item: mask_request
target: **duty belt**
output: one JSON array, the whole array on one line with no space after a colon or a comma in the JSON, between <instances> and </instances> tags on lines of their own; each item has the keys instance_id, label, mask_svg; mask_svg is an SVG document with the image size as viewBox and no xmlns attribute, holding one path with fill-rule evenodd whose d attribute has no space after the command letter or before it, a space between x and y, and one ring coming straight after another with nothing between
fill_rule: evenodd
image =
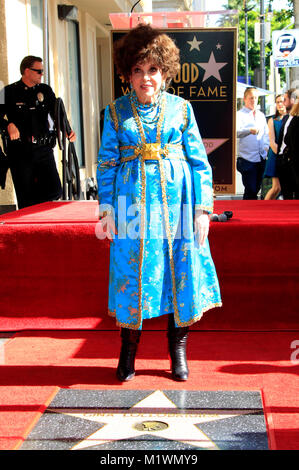
<instances>
[{"instance_id":1,"label":"duty belt","mask_svg":"<svg viewBox=\"0 0 299 470\"><path fill-rule=\"evenodd\" d=\"M133 160L137 158L143 161L158 161L164 158L169 159L186 160L186 156L182 153L183 149L182 145L178 144L167 144L162 148L159 143L145 143L140 146L124 146L120 147L120 151L134 149L134 155L125 156L120 159L121 163ZM179 154L175 153L176 149L181 151ZM170 150L174 150L175 151L170 153Z\"/></svg>"},{"instance_id":2,"label":"duty belt","mask_svg":"<svg viewBox=\"0 0 299 470\"><path fill-rule=\"evenodd\" d=\"M29 137L28 140L28 141L34 145L37 146L49 146L54 147L56 143L56 137L55 133L41 137L37 137L37 138L32 136L31 141Z\"/></svg>"}]
</instances>

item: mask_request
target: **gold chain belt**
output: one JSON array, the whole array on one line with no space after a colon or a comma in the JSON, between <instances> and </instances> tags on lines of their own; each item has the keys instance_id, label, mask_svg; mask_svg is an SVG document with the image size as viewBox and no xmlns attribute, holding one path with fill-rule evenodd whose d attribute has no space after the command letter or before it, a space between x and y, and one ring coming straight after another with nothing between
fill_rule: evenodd
<instances>
[{"instance_id":1,"label":"gold chain belt","mask_svg":"<svg viewBox=\"0 0 299 470\"><path fill-rule=\"evenodd\" d=\"M121 157L120 161L125 162L133 160L139 158L143 161L158 161L162 159L162 158L186 160L186 157L183 155L169 154L169 149L177 149L181 150L184 148L179 144L167 144L162 148L159 143L145 143L141 146L126 146L120 147L120 150L125 150L134 149L134 154L126 157Z\"/></svg>"}]
</instances>

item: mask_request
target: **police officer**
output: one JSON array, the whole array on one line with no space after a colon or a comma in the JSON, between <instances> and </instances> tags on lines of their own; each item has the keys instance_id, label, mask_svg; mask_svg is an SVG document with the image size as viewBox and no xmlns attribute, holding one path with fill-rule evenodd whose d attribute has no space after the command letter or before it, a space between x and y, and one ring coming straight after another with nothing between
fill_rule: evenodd
<instances>
[{"instance_id":1,"label":"police officer","mask_svg":"<svg viewBox=\"0 0 299 470\"><path fill-rule=\"evenodd\" d=\"M19 209L43 202L60 199L62 192L62 188L53 153L53 148L56 143L56 136L53 130L53 124L55 117L55 109L56 97L51 87L41 82L43 71L42 59L34 56L26 56L20 64L21 80L5 87L4 92L4 104L0 104L0 125L7 135L7 154L17 198ZM75 141L76 135L72 130L68 136L71 142Z\"/></svg>"}]
</instances>

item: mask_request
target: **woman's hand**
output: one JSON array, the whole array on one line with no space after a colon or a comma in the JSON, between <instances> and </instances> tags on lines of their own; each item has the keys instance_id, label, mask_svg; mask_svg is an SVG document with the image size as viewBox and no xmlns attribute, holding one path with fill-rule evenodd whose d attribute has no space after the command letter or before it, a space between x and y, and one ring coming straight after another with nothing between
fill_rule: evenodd
<instances>
[{"instance_id":1,"label":"woman's hand","mask_svg":"<svg viewBox=\"0 0 299 470\"><path fill-rule=\"evenodd\" d=\"M199 245L203 245L208 236L210 219L209 218L208 212L200 210L196 210L195 212L194 221L194 225L195 237Z\"/></svg>"},{"instance_id":2,"label":"woman's hand","mask_svg":"<svg viewBox=\"0 0 299 470\"><path fill-rule=\"evenodd\" d=\"M103 239L107 238L111 241L113 241L115 233L116 235L117 233L114 218L112 215L105 215L100 221L101 228L97 227L97 236L99 239Z\"/></svg>"},{"instance_id":3,"label":"woman's hand","mask_svg":"<svg viewBox=\"0 0 299 470\"><path fill-rule=\"evenodd\" d=\"M68 136L69 141L71 142L75 142L76 140L76 135L74 131L72 130Z\"/></svg>"}]
</instances>

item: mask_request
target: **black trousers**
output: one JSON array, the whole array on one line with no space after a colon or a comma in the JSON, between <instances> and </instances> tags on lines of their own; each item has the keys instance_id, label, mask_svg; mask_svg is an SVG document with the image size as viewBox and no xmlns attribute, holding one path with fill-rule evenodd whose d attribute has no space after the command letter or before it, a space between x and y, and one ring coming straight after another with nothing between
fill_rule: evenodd
<instances>
[{"instance_id":1,"label":"black trousers","mask_svg":"<svg viewBox=\"0 0 299 470\"><path fill-rule=\"evenodd\" d=\"M57 169L52 147L46 146L40 146L36 147L32 144L23 143L19 141L12 141L8 143L8 151L7 151L13 182L17 198L19 209L44 202L60 199L62 192L62 188L60 178Z\"/></svg>"},{"instance_id":2,"label":"black trousers","mask_svg":"<svg viewBox=\"0 0 299 470\"><path fill-rule=\"evenodd\" d=\"M299 200L299 178L298 171L296 171L292 161L287 159L284 155L278 155L276 161L276 169L278 177L280 182L281 188L281 193L284 200L290 200L294 199Z\"/></svg>"},{"instance_id":3,"label":"black trousers","mask_svg":"<svg viewBox=\"0 0 299 470\"><path fill-rule=\"evenodd\" d=\"M248 200L257 200L257 195L261 187L265 166L265 160L258 162L251 162L238 156L237 161L237 170L241 173L242 177L242 181L244 186L244 190L243 199Z\"/></svg>"}]
</instances>

